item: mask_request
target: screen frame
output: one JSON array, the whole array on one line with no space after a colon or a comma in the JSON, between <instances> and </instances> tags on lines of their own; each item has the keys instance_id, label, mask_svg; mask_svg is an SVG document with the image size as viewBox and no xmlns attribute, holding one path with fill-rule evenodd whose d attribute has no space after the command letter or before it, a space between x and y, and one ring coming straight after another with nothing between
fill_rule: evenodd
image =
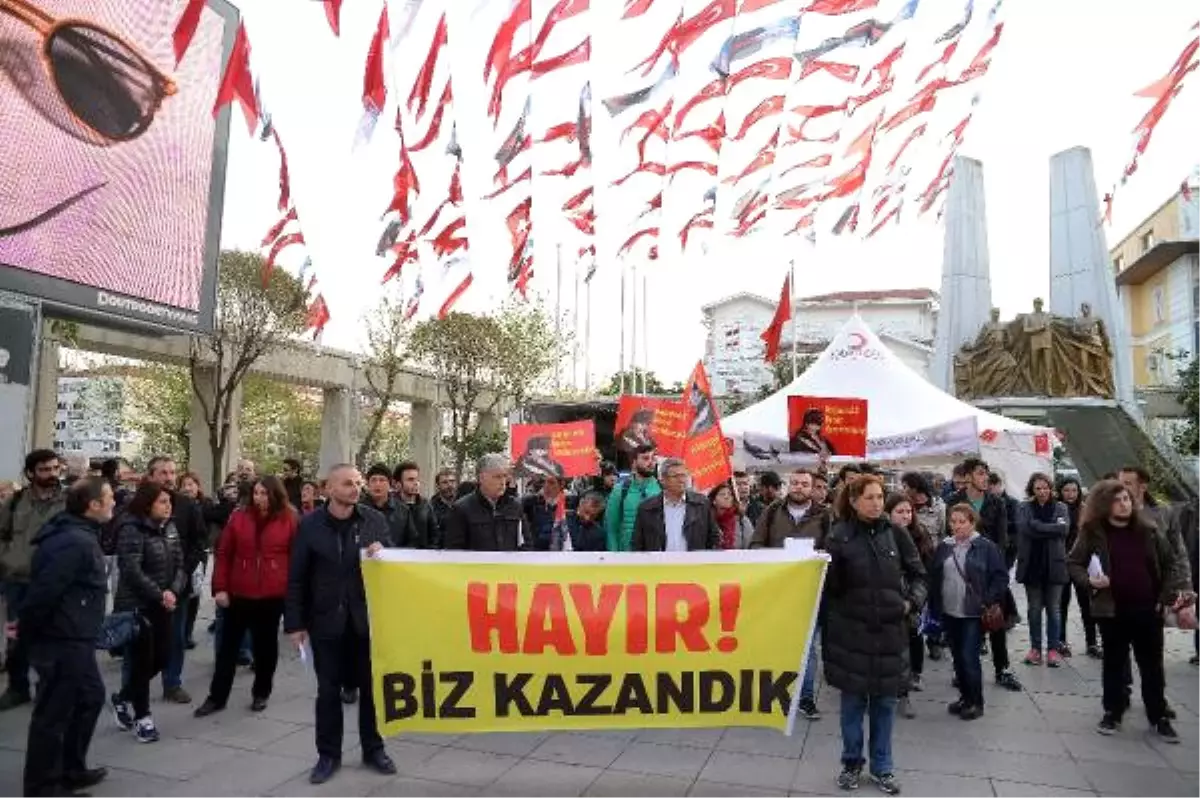
<instances>
[{"instance_id":1,"label":"screen frame","mask_svg":"<svg viewBox=\"0 0 1200 798\"><path fill-rule=\"evenodd\" d=\"M233 103L222 108L215 122L198 309L194 311L30 271L0 261L0 291L7 291L43 305L43 311L55 317L155 333L211 333L214 328L217 299L217 282L229 146L229 137ZM232 50L241 18L239 11L227 0L207 0L207 7L225 20L221 62L226 63Z\"/></svg>"}]
</instances>

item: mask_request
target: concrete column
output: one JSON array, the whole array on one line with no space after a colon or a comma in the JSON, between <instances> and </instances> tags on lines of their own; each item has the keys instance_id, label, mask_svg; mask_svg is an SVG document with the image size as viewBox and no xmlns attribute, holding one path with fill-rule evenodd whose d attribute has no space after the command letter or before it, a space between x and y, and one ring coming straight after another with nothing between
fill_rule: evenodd
<instances>
[{"instance_id":1,"label":"concrete column","mask_svg":"<svg viewBox=\"0 0 1200 798\"><path fill-rule=\"evenodd\" d=\"M209 494L214 490L213 461L214 454L210 446L208 419L213 410L218 388L216 368L203 366L193 373L194 390L191 400L191 413L189 423L189 470L196 472L201 479L204 491ZM224 423L228 424L229 430L224 455L218 466L215 479L219 482L234 469L241 450L240 433L240 415L242 407L242 390L240 384L235 390L226 408ZM195 392L199 391L207 398L208 414ZM155 452L144 452L147 457L155 456Z\"/></svg>"},{"instance_id":2,"label":"concrete column","mask_svg":"<svg viewBox=\"0 0 1200 798\"><path fill-rule=\"evenodd\" d=\"M1135 418L1140 418L1133 389L1132 342L1127 318L1117 291L1102 222L1102 202L1096 190L1092 158L1089 148L1075 147L1053 155L1050 161L1050 282L1049 310L1054 315L1072 317L1079 315L1081 303L1091 304L1094 316L1102 320L1108 333L1114 357L1114 381L1116 397Z\"/></svg>"},{"instance_id":3,"label":"concrete column","mask_svg":"<svg viewBox=\"0 0 1200 798\"><path fill-rule=\"evenodd\" d=\"M441 408L426 402L415 402L411 404L409 437L410 441L410 450L413 460L419 467L424 493L432 494L434 487L434 477L441 464L441 439L442 435Z\"/></svg>"},{"instance_id":4,"label":"concrete column","mask_svg":"<svg viewBox=\"0 0 1200 798\"><path fill-rule=\"evenodd\" d=\"M27 448L53 448L56 435L55 425L57 414L57 391L59 372L60 343L48 335L49 324L43 326L34 382L34 399L32 419L32 435Z\"/></svg>"},{"instance_id":5,"label":"concrete column","mask_svg":"<svg viewBox=\"0 0 1200 798\"><path fill-rule=\"evenodd\" d=\"M980 161L959 156L954 159L954 169L946 206L940 305L935 336L935 350L930 372L931 382L943 390L954 393L953 358L963 344L974 339L989 316L991 305L990 270L983 175L983 167Z\"/></svg>"},{"instance_id":6,"label":"concrete column","mask_svg":"<svg viewBox=\"0 0 1200 798\"><path fill-rule=\"evenodd\" d=\"M501 428L501 423L499 418L496 414L488 412L480 412L478 415L478 431L481 433L493 433L498 432Z\"/></svg>"},{"instance_id":7,"label":"concrete column","mask_svg":"<svg viewBox=\"0 0 1200 798\"><path fill-rule=\"evenodd\" d=\"M323 400L321 436L318 476L323 479L327 476L329 469L338 464L352 462L352 431L351 419L353 402L351 392L343 387L323 389Z\"/></svg>"}]
</instances>

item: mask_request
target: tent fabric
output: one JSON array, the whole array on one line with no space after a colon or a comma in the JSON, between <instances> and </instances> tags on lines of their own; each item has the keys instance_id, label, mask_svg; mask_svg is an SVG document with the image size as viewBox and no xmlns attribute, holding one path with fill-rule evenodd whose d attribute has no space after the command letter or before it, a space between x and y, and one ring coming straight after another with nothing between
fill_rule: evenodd
<instances>
[{"instance_id":1,"label":"tent fabric","mask_svg":"<svg viewBox=\"0 0 1200 798\"><path fill-rule=\"evenodd\" d=\"M984 411L943 392L904 364L856 314L846 323L814 363L792 383L758 403L722 420L724 435L731 440L734 464L740 468L769 468L777 465L813 463L813 456L788 453L788 397L794 395L866 399L867 403L867 460L882 462L912 460L950 462L970 454L1009 453L1026 464L1016 469L1023 473L1033 466L1049 467L1048 437L1039 448L1037 438L1054 434L1052 430ZM862 458L834 457L835 462ZM1036 455L1031 462L1025 455Z\"/></svg>"}]
</instances>

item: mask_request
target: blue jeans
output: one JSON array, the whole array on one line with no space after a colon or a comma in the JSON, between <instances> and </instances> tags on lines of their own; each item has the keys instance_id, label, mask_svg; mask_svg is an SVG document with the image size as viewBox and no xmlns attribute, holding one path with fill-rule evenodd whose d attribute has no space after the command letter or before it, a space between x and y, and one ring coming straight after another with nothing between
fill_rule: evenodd
<instances>
[{"instance_id":1,"label":"blue jeans","mask_svg":"<svg viewBox=\"0 0 1200 798\"><path fill-rule=\"evenodd\" d=\"M1027 595L1029 632L1032 649L1042 650L1042 618L1044 610L1046 621L1046 651L1056 651L1061 645L1061 596L1064 585L1034 585L1026 584L1025 589Z\"/></svg>"},{"instance_id":2,"label":"blue jeans","mask_svg":"<svg viewBox=\"0 0 1200 798\"><path fill-rule=\"evenodd\" d=\"M166 667L162 670L161 679L163 691L182 686L182 673L185 649L186 622L187 618L186 606L178 606L176 610L170 613L169 624L171 639L169 645L169 654ZM123 691L129 687L132 671L132 659L131 652L128 648L122 661L121 682Z\"/></svg>"},{"instance_id":3,"label":"blue jeans","mask_svg":"<svg viewBox=\"0 0 1200 798\"><path fill-rule=\"evenodd\" d=\"M214 639L214 650L219 652L224 626L225 616L226 610L218 606L216 609ZM247 630L242 639L239 655L244 658L251 659L253 655L251 637L249 630Z\"/></svg>"},{"instance_id":4,"label":"blue jeans","mask_svg":"<svg viewBox=\"0 0 1200 798\"><path fill-rule=\"evenodd\" d=\"M801 687L800 700L815 702L815 688L817 665L817 649L818 631L814 629L813 639L810 645L807 663Z\"/></svg>"},{"instance_id":5,"label":"blue jeans","mask_svg":"<svg viewBox=\"0 0 1200 798\"><path fill-rule=\"evenodd\" d=\"M7 641L6 669L8 673L8 692L30 695L28 647L24 641L27 637L18 636L16 640ZM11 622L17 622L19 613L29 587L28 583L10 581L3 584L7 618Z\"/></svg>"},{"instance_id":6,"label":"blue jeans","mask_svg":"<svg viewBox=\"0 0 1200 798\"><path fill-rule=\"evenodd\" d=\"M957 680L961 703L982 707L984 703L980 650L982 639L982 626L979 618L957 618L945 614L942 620L951 652L955 676Z\"/></svg>"},{"instance_id":7,"label":"blue jeans","mask_svg":"<svg viewBox=\"0 0 1200 798\"><path fill-rule=\"evenodd\" d=\"M892 749L892 734L898 698L894 696L869 696L841 692L840 723L843 746L841 760L845 767L861 768L864 761L863 756L864 741L863 724L864 713L869 717L870 747L870 773L879 776L893 774Z\"/></svg>"}]
</instances>

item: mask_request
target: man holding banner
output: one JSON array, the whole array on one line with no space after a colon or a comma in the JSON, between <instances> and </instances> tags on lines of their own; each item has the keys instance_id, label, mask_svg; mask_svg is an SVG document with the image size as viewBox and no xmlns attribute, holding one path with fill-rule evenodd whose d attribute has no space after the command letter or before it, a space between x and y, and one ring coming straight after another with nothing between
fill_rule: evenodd
<instances>
[{"instance_id":1,"label":"man holding banner","mask_svg":"<svg viewBox=\"0 0 1200 798\"><path fill-rule=\"evenodd\" d=\"M689 473L683 460L668 457L661 465L663 487L662 493L647 500L638 507L631 550L641 552L675 552L720 549L721 532L707 497L687 490Z\"/></svg>"}]
</instances>

